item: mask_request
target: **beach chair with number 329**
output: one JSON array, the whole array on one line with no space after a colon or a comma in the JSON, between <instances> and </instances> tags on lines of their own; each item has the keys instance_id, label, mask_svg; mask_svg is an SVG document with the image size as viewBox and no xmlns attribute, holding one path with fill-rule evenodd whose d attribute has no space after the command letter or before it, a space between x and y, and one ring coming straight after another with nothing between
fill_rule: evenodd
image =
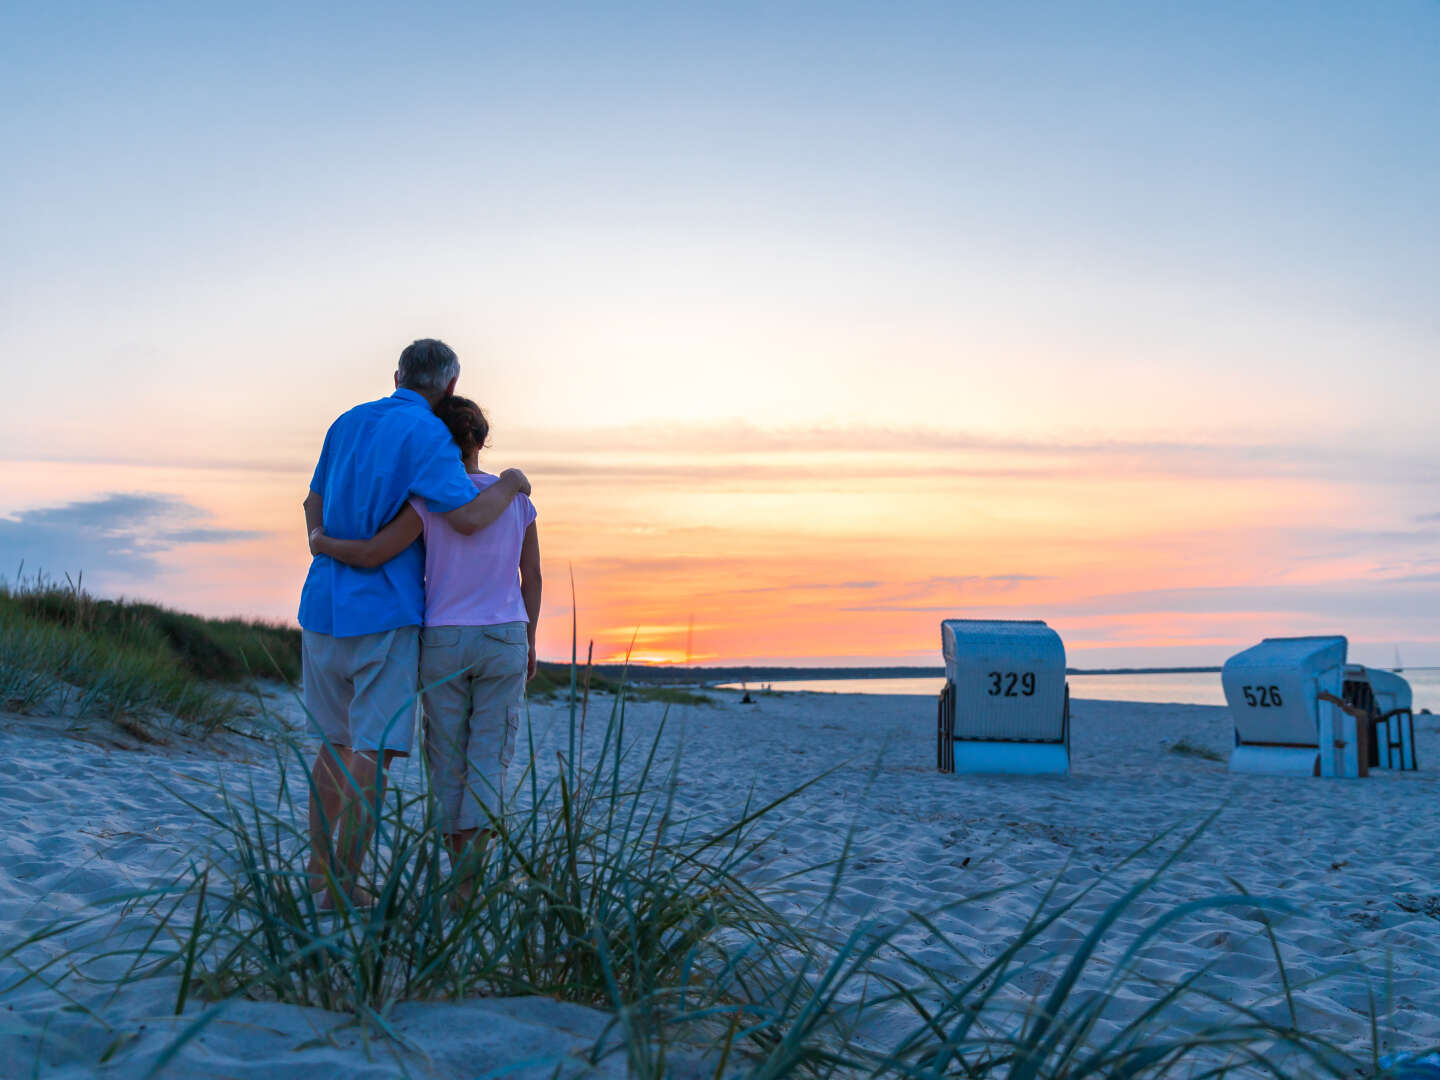
<instances>
[{"instance_id":1,"label":"beach chair with number 329","mask_svg":"<svg viewBox=\"0 0 1440 1080\"><path fill-rule=\"evenodd\" d=\"M1069 698L1064 647L1058 634L1041 621L975 620L954 619L942 622L942 649L946 670L946 683L938 704L937 767L944 773L1068 774L1069 768Z\"/></svg>"}]
</instances>

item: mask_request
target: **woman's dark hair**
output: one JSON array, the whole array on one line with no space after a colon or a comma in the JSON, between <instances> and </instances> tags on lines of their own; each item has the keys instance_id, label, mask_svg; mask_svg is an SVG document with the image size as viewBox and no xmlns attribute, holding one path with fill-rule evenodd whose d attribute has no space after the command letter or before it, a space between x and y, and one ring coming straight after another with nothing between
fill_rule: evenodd
<instances>
[{"instance_id":1,"label":"woman's dark hair","mask_svg":"<svg viewBox=\"0 0 1440 1080\"><path fill-rule=\"evenodd\" d=\"M485 447L489 431L488 422L480 406L468 398L452 395L441 400L434 407L435 414L446 424L461 452L463 458Z\"/></svg>"}]
</instances>

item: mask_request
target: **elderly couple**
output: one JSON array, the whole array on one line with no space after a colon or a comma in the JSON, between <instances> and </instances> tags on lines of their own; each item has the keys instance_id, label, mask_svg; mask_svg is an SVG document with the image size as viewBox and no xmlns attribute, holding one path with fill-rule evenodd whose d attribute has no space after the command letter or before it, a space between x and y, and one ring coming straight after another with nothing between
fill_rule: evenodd
<instances>
[{"instance_id":1,"label":"elderly couple","mask_svg":"<svg viewBox=\"0 0 1440 1080\"><path fill-rule=\"evenodd\" d=\"M393 395L352 408L330 426L303 508L313 557L300 602L304 703L324 741L312 766L309 883L327 906L337 903L336 887L351 904L369 901L356 882L391 759L411 751L417 693L423 699L423 743L439 820L461 892L473 889L473 861L499 808L506 768L514 752L526 681L536 670L535 635L541 600L539 549L529 482L518 469L495 476L479 471L477 458L489 432L485 416L474 402L453 394L460 367L455 352L438 340L422 339L408 346L400 356Z\"/></svg>"}]
</instances>

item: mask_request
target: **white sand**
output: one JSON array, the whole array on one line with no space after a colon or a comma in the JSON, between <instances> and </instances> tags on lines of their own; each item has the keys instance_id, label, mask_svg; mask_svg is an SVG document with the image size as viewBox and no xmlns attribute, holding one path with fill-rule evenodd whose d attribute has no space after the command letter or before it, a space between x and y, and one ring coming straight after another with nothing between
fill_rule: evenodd
<instances>
[{"instance_id":1,"label":"white sand","mask_svg":"<svg viewBox=\"0 0 1440 1080\"><path fill-rule=\"evenodd\" d=\"M117 749L144 745L104 724L87 725L84 742L63 734L73 724L0 714L0 812L5 837L0 857L0 953L56 917L89 913L98 901L171 881L211 829L181 798L217 810L219 783L273 802L279 782L273 754L243 739L227 737L202 747L178 740L171 748ZM525 1079L562 1075L625 1076L623 1058L614 1057L591 1069L581 1059L603 1034L610 1017L593 1009L542 999L485 999L459 1003L408 1003L395 1008L389 1022L408 1045L377 1039L340 1014L266 1002L233 1001L169 1065L161 1075L314 1080L318 1077L477 1076L496 1068ZM205 1011L204 1003L191 1002L182 1018L173 1017L178 977L131 983L121 993L67 981L64 997L34 981L0 997L0 1076L143 1077L174 1038ZM92 954L114 948L103 939L109 920L99 927L24 950L27 963L93 941ZM14 961L0 961L0 987L11 986L20 974ZM125 971L123 961L100 965L110 979ZM291 783L303 807L304 782Z\"/></svg>"},{"instance_id":2,"label":"white sand","mask_svg":"<svg viewBox=\"0 0 1440 1080\"><path fill-rule=\"evenodd\" d=\"M1224 754L1232 743L1228 713L1220 708L1076 702L1072 774L1068 779L941 776L934 771L933 702L927 698L787 693L745 707L724 693L718 706L672 709L666 743L684 746L680 800L701 813L732 817L750 792L775 796L833 767L836 771L777 812L785 824L770 865L752 871L762 881L838 854L853 829L851 864L828 923L843 931L865 916L894 917L1004 885L1013 891L941 917L943 929L981 963L1009 943L1057 874L1067 896L1171 825L1188 831L1218 807L1220 816L1155 887L1128 911L1100 955L1114 960L1142 923L1179 902L1234 890L1229 877L1255 894L1286 899L1299 909L1277 929L1292 982L1312 984L1297 992L1302 1021L1358 1051L1368 1037L1367 973L1378 998L1389 956L1393 1004L1386 1050L1440 1042L1440 898L1434 846L1440 819L1440 730L1429 716L1416 722L1421 772L1347 781L1229 776L1223 763L1167 752L1180 737ZM165 881L206 830L175 794L214 806L217 778L274 797L274 765L245 763L246 742L232 739L223 757L208 749L127 751L96 746L13 717L0 721L0 813L5 839L0 855L0 950L48 918L87 911L101 898ZM183 1051L167 1075L266 1077L456 1075L525 1064L515 1075L549 1075L557 1062L578 1063L606 1022L596 1011L531 999L403 1005L393 1019L409 1046L371 1039L331 1013L272 1004L236 1003ZM89 1076L106 1050L115 1047L101 1076L141 1076L170 1038L204 1009L193 1002L182 1019L172 1018L175 981L154 980L109 997L109 987L75 991L93 1017L34 982L0 999L0 1061L20 1075ZM1274 960L1252 912L1204 912L1182 923L1146 952L1140 971L1166 980L1211 963L1210 987L1239 1002L1275 1001ZM1159 861L1157 850L1105 882L1046 937L1055 947L1075 943L1110 902ZM784 902L798 912L814 908L830 885L827 872L789 883ZM541 706L532 712L543 761L564 736L564 710ZM916 929L901 942L961 978L964 968ZM627 732L642 739L654 730L661 707L631 706ZM1120 999L1116 1021L1143 1008L1149 992L1139 985ZM1181 1006L1170 1019L1179 1029L1200 1022L1205 1007ZM1054 974L1039 969L1020 981L1026 993L1046 989ZM883 1019L869 1035L880 1042L893 1034L894 1019ZM623 1075L623 1061L612 1056L595 1074ZM591 713L588 744L597 738L604 699ZM0 985L14 982L17 967L0 961Z\"/></svg>"},{"instance_id":3,"label":"white sand","mask_svg":"<svg viewBox=\"0 0 1440 1080\"><path fill-rule=\"evenodd\" d=\"M1355 1050L1368 1045L1367 971L1379 999L1388 955L1392 965L1394 1047L1432 1046L1440 1040L1440 884L1436 858L1440 805L1440 729L1432 717L1417 718L1419 773L1378 772L1363 781L1231 776L1223 763L1167 752L1179 738L1227 755L1234 739L1228 710L1211 707L1082 701L1074 705L1072 774L1067 778L943 776L934 769L934 703L928 698L790 693L720 710L688 710L685 759L724 767L688 770L685 791L696 803L717 809L738 804L752 779L761 794L776 794L844 761L844 767L782 812L796 819L785 835L793 853L773 868L775 874L838 851L853 827L852 863L839 900L853 916L896 915L1033 878L1035 883L940 920L945 931L983 963L1014 939L1057 874L1073 892L1172 825L1187 833L1218 808L1219 816L1162 880L1128 911L1102 956L1118 957L1140 923L1181 902L1234 891L1230 877L1253 894L1282 898L1299 909L1277 931L1289 976L1295 985L1334 976L1296 995L1301 1021ZM1147 953L1141 971L1168 980L1213 963L1212 987L1238 1003L1272 999L1280 992L1270 947L1253 915L1207 912L1184 922ZM1057 946L1077 943L1103 909L1160 859L1147 856L1085 899L1048 939ZM817 901L830 881L818 874L803 890ZM1038 972L1026 990L1046 989L1054 980ZM926 955L925 937L917 931L903 940ZM954 965L945 952L930 948L927 959Z\"/></svg>"}]
</instances>

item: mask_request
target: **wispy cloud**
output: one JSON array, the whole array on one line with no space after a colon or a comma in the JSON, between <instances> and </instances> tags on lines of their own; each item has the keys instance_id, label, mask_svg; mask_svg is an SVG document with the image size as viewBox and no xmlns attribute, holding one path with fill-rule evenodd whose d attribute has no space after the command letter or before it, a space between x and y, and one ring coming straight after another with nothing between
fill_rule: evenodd
<instances>
[{"instance_id":1,"label":"wispy cloud","mask_svg":"<svg viewBox=\"0 0 1440 1080\"><path fill-rule=\"evenodd\" d=\"M784 583L762 586L728 589L724 592L729 595L746 595L772 593L788 593L808 591L857 590L871 590L884 587L886 583L879 581L852 581Z\"/></svg>"},{"instance_id":2,"label":"wispy cloud","mask_svg":"<svg viewBox=\"0 0 1440 1080\"><path fill-rule=\"evenodd\" d=\"M1052 439L993 435L922 426L819 425L794 427L768 427L730 421L701 424L638 423L608 428L516 428L497 436L491 458L530 466L533 474L558 479L620 476L654 482L754 478L835 475L999 478L1087 473L1110 468L1123 473L1199 476L1313 476L1359 480L1372 484L1440 483L1440 470L1431 454L1380 449L1362 433L1313 442L1268 442L1251 434L1227 432L1192 439L1059 437ZM313 453L285 448L268 458L190 457L178 464L171 457L117 456L104 459L109 464L306 475L313 466ZM92 461L84 454L26 453L18 446L5 449L10 461ZM1440 521L1438 512L1412 518L1422 524ZM769 455L773 461L737 460L737 455ZM592 460L597 455L624 455L625 461Z\"/></svg>"},{"instance_id":3,"label":"wispy cloud","mask_svg":"<svg viewBox=\"0 0 1440 1080\"><path fill-rule=\"evenodd\" d=\"M726 469L726 455L763 454L786 458L786 462L746 463L748 468L795 468L791 456L840 455L876 471L935 471L957 475L1085 471L1106 466L1142 473L1209 475L1346 476L1381 484L1440 480L1440 471L1429 454L1385 451L1363 438L1273 442L1238 433L1219 433L1209 438L1181 439L1038 438L1010 437L926 427L826 426L779 428L729 423L680 425L640 424L608 429L516 430L497 448L510 455L635 454L635 467L665 475L680 470ZM550 467L563 474L583 475L608 467L580 460L555 461ZM919 460L930 455L951 458L943 464Z\"/></svg>"},{"instance_id":4,"label":"wispy cloud","mask_svg":"<svg viewBox=\"0 0 1440 1080\"><path fill-rule=\"evenodd\" d=\"M984 585L1002 585L1047 580L1047 576L1022 573L1004 573L987 575L954 575L934 576L912 584L922 587L951 587L963 589Z\"/></svg>"},{"instance_id":5,"label":"wispy cloud","mask_svg":"<svg viewBox=\"0 0 1440 1080\"><path fill-rule=\"evenodd\" d=\"M1206 614L1259 613L1332 617L1340 624L1348 617L1417 618L1440 606L1440 589L1407 587L1431 582L1421 578L1388 582L1364 581L1335 582L1321 585L1229 586L1119 592L1051 604L1049 609L1057 615L1088 616L1094 615L1164 613Z\"/></svg>"},{"instance_id":6,"label":"wispy cloud","mask_svg":"<svg viewBox=\"0 0 1440 1080\"><path fill-rule=\"evenodd\" d=\"M196 544L222 544L259 538L263 533L206 526L211 514L178 495L168 494L112 492L95 498L16 511L0 519L0 566L54 574L82 573L101 586L108 580L152 580L163 567L159 556L178 547Z\"/></svg>"}]
</instances>

